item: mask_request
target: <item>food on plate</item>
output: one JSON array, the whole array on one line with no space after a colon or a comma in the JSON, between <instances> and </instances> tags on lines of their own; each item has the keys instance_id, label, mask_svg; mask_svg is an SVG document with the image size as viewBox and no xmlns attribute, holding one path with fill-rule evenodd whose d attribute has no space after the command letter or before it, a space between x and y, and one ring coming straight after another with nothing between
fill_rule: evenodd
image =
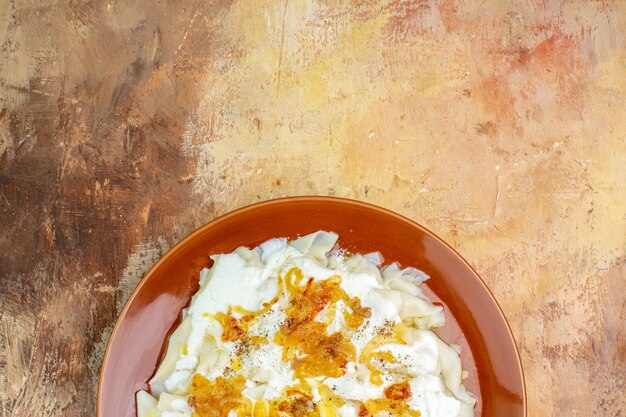
<instances>
[{"instance_id":1,"label":"food on plate","mask_svg":"<svg viewBox=\"0 0 626 417\"><path fill-rule=\"evenodd\" d=\"M271 239L253 249L241 247L231 253L212 256L214 265L200 273L200 287L182 316L182 321L170 337L165 356L149 383L150 393L141 390L136 396L138 417L229 417L336 416L349 417L384 416L461 417L472 416L476 398L463 387L463 372L458 351L440 339L431 329L444 325L443 308L432 303L418 286L429 277L415 268L401 268L395 263L382 267L379 253L348 254L334 248L338 238L334 233L319 231L290 242L282 238Z\"/></svg>"}]
</instances>

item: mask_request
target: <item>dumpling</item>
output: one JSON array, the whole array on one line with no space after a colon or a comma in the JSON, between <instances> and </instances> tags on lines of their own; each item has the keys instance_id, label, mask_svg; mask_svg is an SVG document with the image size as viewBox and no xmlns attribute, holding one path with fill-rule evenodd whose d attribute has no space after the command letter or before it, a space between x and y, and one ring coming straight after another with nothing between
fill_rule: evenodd
<instances>
[{"instance_id":1,"label":"dumpling","mask_svg":"<svg viewBox=\"0 0 626 417\"><path fill-rule=\"evenodd\" d=\"M379 267L381 266L384 260L380 252L373 252L365 254L362 257L368 260L374 264Z\"/></svg>"},{"instance_id":2,"label":"dumpling","mask_svg":"<svg viewBox=\"0 0 626 417\"><path fill-rule=\"evenodd\" d=\"M373 254L364 255L356 254L345 261L343 265L338 268L338 270L344 272L355 275L368 275L375 278L382 288L383 280L379 267L376 263L377 259L373 258Z\"/></svg>"},{"instance_id":3,"label":"dumpling","mask_svg":"<svg viewBox=\"0 0 626 417\"><path fill-rule=\"evenodd\" d=\"M237 254L246 261L246 266L259 267L259 268L263 266L263 263L260 256L258 252L245 247L240 247L233 252Z\"/></svg>"},{"instance_id":4,"label":"dumpling","mask_svg":"<svg viewBox=\"0 0 626 417\"><path fill-rule=\"evenodd\" d=\"M437 342L439 352L438 363L444 383L447 388L461 403L461 409L458 415L460 417L469 417L473 416L473 410L476 399L472 394L468 392L462 384L462 369L461 360L458 352L451 346L447 344L438 337Z\"/></svg>"},{"instance_id":5,"label":"dumpling","mask_svg":"<svg viewBox=\"0 0 626 417\"><path fill-rule=\"evenodd\" d=\"M338 239L338 235L335 233L323 231L318 231L301 237L290 243L290 245L304 254L310 256L324 264L327 262L326 253L331 251Z\"/></svg>"},{"instance_id":6,"label":"dumpling","mask_svg":"<svg viewBox=\"0 0 626 417\"><path fill-rule=\"evenodd\" d=\"M384 289L376 290L380 295L393 302L398 310L400 318L407 324L412 325L421 329L426 329L434 327L439 327L445 324L445 318L442 307L434 305L423 293L418 285L429 278L424 272L414 268L410 268L400 269L396 263L393 263L383 269L382 274L383 281L388 288Z\"/></svg>"},{"instance_id":7,"label":"dumpling","mask_svg":"<svg viewBox=\"0 0 626 417\"><path fill-rule=\"evenodd\" d=\"M271 256L279 251L284 249L287 245L287 238L275 238L264 242L252 250L260 255L260 260L264 263L268 261Z\"/></svg>"},{"instance_id":8,"label":"dumpling","mask_svg":"<svg viewBox=\"0 0 626 417\"><path fill-rule=\"evenodd\" d=\"M439 327L445 324L445 317L443 313L443 307L434 305L427 300L407 293L400 290L392 289L374 289L378 294L390 301L395 305L400 317L405 323L421 329L426 329L434 327Z\"/></svg>"},{"instance_id":9,"label":"dumpling","mask_svg":"<svg viewBox=\"0 0 626 417\"><path fill-rule=\"evenodd\" d=\"M422 271L412 267L401 269L399 268L397 263L393 263L382 269L382 277L386 285L393 289L399 289L413 295L423 295L418 285L429 279L429 276Z\"/></svg>"},{"instance_id":10,"label":"dumpling","mask_svg":"<svg viewBox=\"0 0 626 417\"><path fill-rule=\"evenodd\" d=\"M184 416L189 416L193 413L193 409L189 405L187 401L187 397L165 393L160 395L157 407L158 412L162 415L166 413L172 413L167 415Z\"/></svg>"},{"instance_id":11,"label":"dumpling","mask_svg":"<svg viewBox=\"0 0 626 417\"><path fill-rule=\"evenodd\" d=\"M149 383L152 393L157 396L165 391L164 383L167 378L174 373L176 364L181 353L183 345L187 340L191 332L191 317L187 316L169 338L166 354L157 371Z\"/></svg>"},{"instance_id":12,"label":"dumpling","mask_svg":"<svg viewBox=\"0 0 626 417\"><path fill-rule=\"evenodd\" d=\"M156 411L157 409L158 400L151 395L147 392L143 390L137 392L136 396L137 408L137 417L156 417L157 415Z\"/></svg>"}]
</instances>

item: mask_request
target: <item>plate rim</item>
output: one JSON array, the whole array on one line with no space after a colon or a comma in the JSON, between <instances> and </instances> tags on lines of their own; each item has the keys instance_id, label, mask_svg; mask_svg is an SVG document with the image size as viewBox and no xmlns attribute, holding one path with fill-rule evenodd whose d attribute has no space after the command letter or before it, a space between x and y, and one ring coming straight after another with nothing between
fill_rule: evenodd
<instances>
[{"instance_id":1,"label":"plate rim","mask_svg":"<svg viewBox=\"0 0 626 417\"><path fill-rule=\"evenodd\" d=\"M509 337L512 342L516 359L515 364L521 377L522 401L523 416L527 417L527 397L526 380L520 352L517 342L500 304L482 278L465 258L449 244L433 232L410 218L383 207L370 203L348 198L331 196L306 195L284 197L266 200L246 205L223 214L198 227L184 237L174 245L162 256L144 273L115 320L115 324L107 342L106 346L98 372L98 382L96 402L96 417L101 417L101 399L103 383L103 375L111 347L114 342L122 320L126 315L130 306L146 282L148 277L163 263L175 253L177 248L197 235L202 234L204 230L211 227L215 224L226 220L243 212L267 206L297 202L325 202L346 204L377 211L412 225L441 243L461 260L484 290L496 307L500 318L504 323Z\"/></svg>"}]
</instances>

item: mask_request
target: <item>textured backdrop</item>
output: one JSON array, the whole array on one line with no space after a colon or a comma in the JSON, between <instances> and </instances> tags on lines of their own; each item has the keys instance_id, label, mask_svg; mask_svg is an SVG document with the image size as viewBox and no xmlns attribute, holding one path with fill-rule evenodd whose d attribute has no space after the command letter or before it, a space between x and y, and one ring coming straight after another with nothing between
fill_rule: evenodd
<instances>
[{"instance_id":1,"label":"textured backdrop","mask_svg":"<svg viewBox=\"0 0 626 417\"><path fill-rule=\"evenodd\" d=\"M195 228L234 208L279 196L314 194L345 196L379 204L415 219L447 240L478 270L501 304L517 338L526 372L530 416L624 416L626 361L625 253L626 237L626 1L452 1L322 1L104 1L0 0L0 416L94 416L99 363L117 314L143 273L170 247Z\"/></svg>"}]
</instances>

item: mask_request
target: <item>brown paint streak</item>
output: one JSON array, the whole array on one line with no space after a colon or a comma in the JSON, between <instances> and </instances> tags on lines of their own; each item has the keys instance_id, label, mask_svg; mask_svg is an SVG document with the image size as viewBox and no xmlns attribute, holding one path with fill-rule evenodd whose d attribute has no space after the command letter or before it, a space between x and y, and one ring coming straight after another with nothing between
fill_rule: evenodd
<instances>
[{"instance_id":1,"label":"brown paint streak","mask_svg":"<svg viewBox=\"0 0 626 417\"><path fill-rule=\"evenodd\" d=\"M94 416L97 365L89 364L96 344L117 314L118 280L132 249L141 240L163 237L173 243L194 226L184 221L189 209L191 185L179 179L188 175L195 165L182 152L185 121L203 95L193 87L201 70L223 52L221 43L207 37L207 29L223 5L180 4L176 2L157 8L136 9L130 4L118 3L108 10L102 2L85 2L57 8L51 4L40 4L36 10L10 4L17 22L9 25L10 42L4 44L4 53L14 58L37 63L33 50L45 48L51 56L60 56L58 76L48 67L36 69L37 77L26 79L27 86L7 85L0 92L12 104L2 110L2 123L8 121L8 143L0 158L0 228L1 309L0 314L0 416ZM50 43L46 37L38 37L36 26L48 24L57 40ZM29 50L10 49L16 42L29 42ZM188 24L193 10L202 26ZM90 32L90 37L75 36L81 29Z\"/></svg>"}]
</instances>

